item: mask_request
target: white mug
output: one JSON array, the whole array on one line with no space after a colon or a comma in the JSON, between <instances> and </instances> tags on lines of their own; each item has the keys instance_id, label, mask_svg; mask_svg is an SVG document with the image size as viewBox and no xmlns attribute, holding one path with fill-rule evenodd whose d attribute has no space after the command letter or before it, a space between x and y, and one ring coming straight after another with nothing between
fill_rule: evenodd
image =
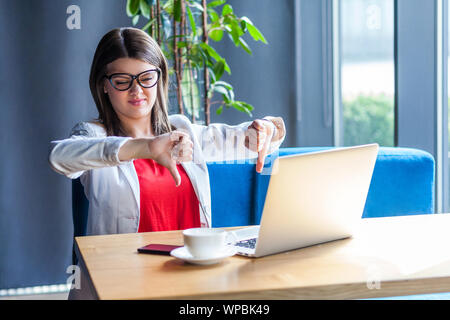
<instances>
[{"instance_id":1,"label":"white mug","mask_svg":"<svg viewBox=\"0 0 450 320\"><path fill-rule=\"evenodd\" d=\"M191 255L196 258L206 258L213 257L221 253L227 247L227 243L230 242L229 239L230 233L222 229L208 228L191 228L183 231L184 245Z\"/></svg>"}]
</instances>

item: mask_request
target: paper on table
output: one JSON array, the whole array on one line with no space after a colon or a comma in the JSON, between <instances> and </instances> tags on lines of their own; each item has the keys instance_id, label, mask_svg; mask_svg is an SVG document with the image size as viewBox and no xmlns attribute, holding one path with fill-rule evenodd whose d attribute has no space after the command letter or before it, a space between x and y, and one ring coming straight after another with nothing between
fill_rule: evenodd
<instances>
[{"instance_id":1,"label":"paper on table","mask_svg":"<svg viewBox=\"0 0 450 320\"><path fill-rule=\"evenodd\" d=\"M374 234L366 235L360 239L361 250L361 254L367 257L372 257L385 262L394 266L405 276L413 274L450 261L450 250L447 249L450 242L450 235L446 229L446 225L441 226L424 222L419 228L409 229L404 233L410 236L404 237L399 232L399 236L393 241L392 237L385 237L386 234L391 235L398 231L398 224L394 224L385 228L382 234ZM405 229L411 226L405 225Z\"/></svg>"}]
</instances>

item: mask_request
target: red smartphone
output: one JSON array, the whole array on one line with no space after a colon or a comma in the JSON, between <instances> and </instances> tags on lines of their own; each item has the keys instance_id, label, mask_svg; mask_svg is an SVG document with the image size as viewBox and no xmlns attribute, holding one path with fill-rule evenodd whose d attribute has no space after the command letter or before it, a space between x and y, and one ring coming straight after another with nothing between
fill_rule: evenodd
<instances>
[{"instance_id":1,"label":"red smartphone","mask_svg":"<svg viewBox=\"0 0 450 320\"><path fill-rule=\"evenodd\" d=\"M137 249L138 252L141 253L155 254L164 255L169 255L172 250L183 246L168 245L166 244L150 244L143 247Z\"/></svg>"}]
</instances>

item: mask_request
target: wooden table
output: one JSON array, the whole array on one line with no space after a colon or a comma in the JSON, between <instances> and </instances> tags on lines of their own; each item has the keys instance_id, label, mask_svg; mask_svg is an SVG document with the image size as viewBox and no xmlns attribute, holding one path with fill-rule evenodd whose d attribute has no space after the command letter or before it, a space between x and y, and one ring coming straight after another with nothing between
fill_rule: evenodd
<instances>
[{"instance_id":1,"label":"wooden table","mask_svg":"<svg viewBox=\"0 0 450 320\"><path fill-rule=\"evenodd\" d=\"M393 296L450 291L450 214L445 214L362 219L359 231L354 237L260 258L233 256L216 265L208 266L191 265L169 256L138 254L136 249L150 243L161 243L182 245L182 235L180 231L76 237L76 249L82 271L86 276L82 289L85 293L90 290L93 298L104 299L348 299Z\"/></svg>"}]
</instances>

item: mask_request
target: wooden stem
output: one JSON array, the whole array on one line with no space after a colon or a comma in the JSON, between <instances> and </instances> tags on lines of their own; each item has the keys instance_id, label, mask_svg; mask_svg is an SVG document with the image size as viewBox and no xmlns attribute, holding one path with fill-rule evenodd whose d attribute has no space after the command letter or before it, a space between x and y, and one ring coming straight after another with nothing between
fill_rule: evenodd
<instances>
[{"instance_id":1,"label":"wooden stem","mask_svg":"<svg viewBox=\"0 0 450 320\"><path fill-rule=\"evenodd\" d=\"M150 20L151 22L154 17L154 14L153 5L150 9ZM154 24L150 25L149 30L150 32L149 33L152 38L153 36L153 32L154 28L153 25Z\"/></svg>"},{"instance_id":2,"label":"wooden stem","mask_svg":"<svg viewBox=\"0 0 450 320\"><path fill-rule=\"evenodd\" d=\"M190 86L190 96L192 112L192 123L194 123L196 122L195 113L194 99L193 94L194 96L193 87L193 83L194 79L193 74L191 63L189 61L190 82L189 84Z\"/></svg>"},{"instance_id":3,"label":"wooden stem","mask_svg":"<svg viewBox=\"0 0 450 320\"><path fill-rule=\"evenodd\" d=\"M157 17L157 41L160 46L161 46L161 13L160 0L157 0Z\"/></svg>"},{"instance_id":4,"label":"wooden stem","mask_svg":"<svg viewBox=\"0 0 450 320\"><path fill-rule=\"evenodd\" d=\"M210 99L208 98L209 82L209 75L207 66L205 61L204 68L204 104L205 120L205 124L208 125L210 124ZM207 5L206 0L202 0L203 12L202 16L203 34L203 39L202 39L204 43L208 44L207 20Z\"/></svg>"},{"instance_id":5,"label":"wooden stem","mask_svg":"<svg viewBox=\"0 0 450 320\"><path fill-rule=\"evenodd\" d=\"M173 57L174 65L174 69L177 82L177 87L176 89L179 108L179 112L180 114L184 114L183 102L182 100L181 83L180 70L178 54L177 41L177 23L175 19L174 18L173 25L173 49L174 59Z\"/></svg>"}]
</instances>

